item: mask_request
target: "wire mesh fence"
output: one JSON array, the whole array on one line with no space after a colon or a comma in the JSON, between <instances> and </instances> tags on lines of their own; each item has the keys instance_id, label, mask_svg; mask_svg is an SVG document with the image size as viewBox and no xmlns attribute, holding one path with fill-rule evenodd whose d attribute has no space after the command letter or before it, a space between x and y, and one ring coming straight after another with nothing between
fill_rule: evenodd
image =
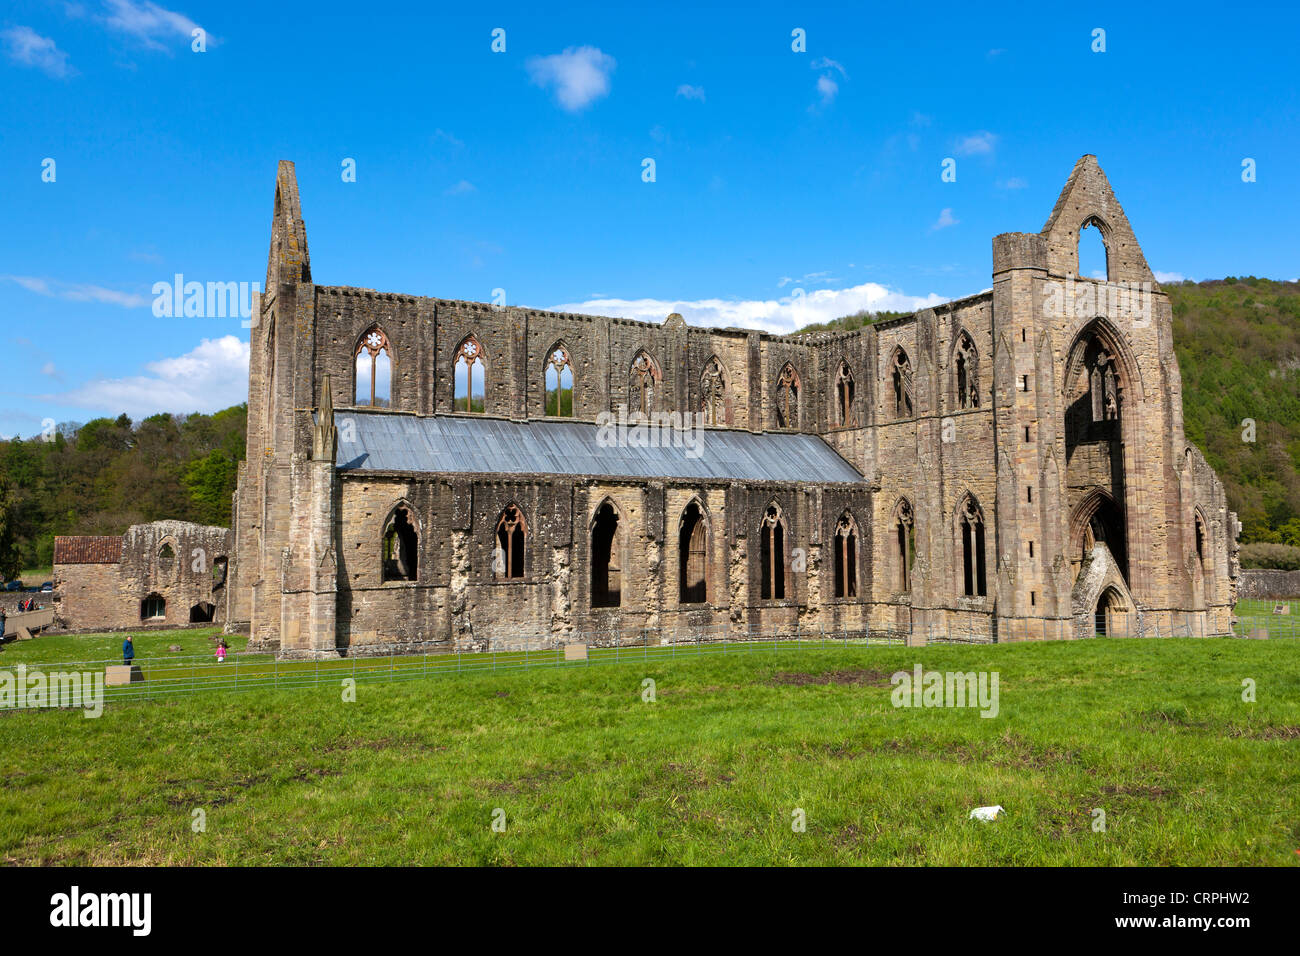
<instances>
[{"instance_id":1,"label":"wire mesh fence","mask_svg":"<svg viewBox=\"0 0 1300 956\"><path fill-rule=\"evenodd\" d=\"M450 651L444 643L371 644L340 648L340 655L321 659L285 659L266 653L232 652L221 662L208 655L139 657L126 666L120 659L21 663L0 670L0 710L31 709L30 686L44 679L48 699L75 681L87 686L94 677L104 678L102 690L104 702L159 699L211 691L240 691L305 687L342 682L403 681L453 675L541 668L563 668L632 661L661 662L707 655L751 654L769 650L798 650L852 646L1012 643L1102 637L1191 637L1294 638L1300 635L1294 616L1256 613L1234 617L1231 635L1213 633L1204 615L1152 617L1098 613L1092 628L1076 619L1027 619L999 621L991 615L949 616L945 621L905 627L694 628L680 631L608 630L569 633L558 639L549 635L521 635L493 640L481 651Z\"/></svg>"},{"instance_id":2,"label":"wire mesh fence","mask_svg":"<svg viewBox=\"0 0 1300 956\"><path fill-rule=\"evenodd\" d=\"M894 630L760 629L745 630L704 628L666 634L646 630L573 633L559 643L553 638L527 637L497 641L495 648L477 652L450 652L444 644L383 644L346 648L347 656L290 660L263 653L231 653L223 662L206 655L136 658L128 664L119 659L19 664L9 670L22 682L53 677L70 685L97 674L107 678L102 689L104 702L156 699L213 691L231 692L338 684L347 679L360 682L416 680L442 676L539 668L563 668L632 661L662 662L705 655L751 654L769 650L795 650L854 645L902 645L908 633ZM0 696L0 710L33 709L30 703ZM110 671L116 671L124 683L112 684Z\"/></svg>"}]
</instances>

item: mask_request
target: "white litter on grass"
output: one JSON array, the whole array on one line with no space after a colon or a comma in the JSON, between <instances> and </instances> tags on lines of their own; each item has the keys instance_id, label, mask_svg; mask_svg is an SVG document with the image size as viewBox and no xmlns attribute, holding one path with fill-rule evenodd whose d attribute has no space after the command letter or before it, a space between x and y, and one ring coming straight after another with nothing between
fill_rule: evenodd
<instances>
[{"instance_id":1,"label":"white litter on grass","mask_svg":"<svg viewBox=\"0 0 1300 956\"><path fill-rule=\"evenodd\" d=\"M969 815L969 819L976 819L984 821L991 821L996 819L1000 814L1005 812L1001 805L995 805L995 806L979 807L972 810Z\"/></svg>"}]
</instances>

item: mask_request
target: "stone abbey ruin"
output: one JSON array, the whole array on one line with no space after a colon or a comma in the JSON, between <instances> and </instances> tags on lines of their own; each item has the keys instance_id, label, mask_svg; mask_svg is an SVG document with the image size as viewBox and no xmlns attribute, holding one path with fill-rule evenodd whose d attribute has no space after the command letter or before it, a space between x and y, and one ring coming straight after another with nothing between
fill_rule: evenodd
<instances>
[{"instance_id":1,"label":"stone abbey ruin","mask_svg":"<svg viewBox=\"0 0 1300 956\"><path fill-rule=\"evenodd\" d=\"M247 459L240 468L223 611L228 626L249 626L251 646L293 657L326 657L393 649L478 650L585 642L690 640L789 633L941 635L988 641L1119 633L1229 633L1237 583L1237 520L1211 467L1183 435L1180 374L1171 335L1172 312L1095 157L1080 158L1041 231L992 238L992 290L852 331L784 335L689 326L676 314L657 324L314 284L293 164L279 164L266 284L254 313L249 377ZM1078 246L1084 228L1098 229L1106 252L1107 279L1079 277Z\"/></svg>"}]
</instances>

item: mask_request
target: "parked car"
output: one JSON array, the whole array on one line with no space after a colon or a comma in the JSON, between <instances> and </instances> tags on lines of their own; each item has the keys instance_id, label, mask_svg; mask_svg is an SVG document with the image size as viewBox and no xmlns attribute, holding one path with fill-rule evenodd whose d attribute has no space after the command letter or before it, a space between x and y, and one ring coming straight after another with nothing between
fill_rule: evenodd
<instances>
[{"instance_id":1,"label":"parked car","mask_svg":"<svg viewBox=\"0 0 1300 956\"><path fill-rule=\"evenodd\" d=\"M21 580L15 579L4 584L3 589L6 591L19 591L23 590L23 584Z\"/></svg>"},{"instance_id":2,"label":"parked car","mask_svg":"<svg viewBox=\"0 0 1300 956\"><path fill-rule=\"evenodd\" d=\"M43 583L40 587L40 592L45 593L50 593L54 591L54 587L52 582L47 581Z\"/></svg>"}]
</instances>

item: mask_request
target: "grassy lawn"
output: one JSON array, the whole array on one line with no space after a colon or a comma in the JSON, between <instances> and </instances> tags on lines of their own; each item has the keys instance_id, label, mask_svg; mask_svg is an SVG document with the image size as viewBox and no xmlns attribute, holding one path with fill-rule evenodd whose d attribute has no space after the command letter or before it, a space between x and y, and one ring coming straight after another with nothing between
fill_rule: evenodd
<instances>
[{"instance_id":1,"label":"grassy lawn","mask_svg":"<svg viewBox=\"0 0 1300 956\"><path fill-rule=\"evenodd\" d=\"M0 760L0 859L7 863L856 864L1298 864L1300 843L1300 646L1279 640L1113 640L996 646L802 648L453 675L392 683L358 682L355 703L343 702L339 683L111 704L97 720L69 710L0 714L5 744ZM892 707L888 674L920 663L929 671L998 670L1001 712L988 720L973 709ZM116 656L121 635L40 639L0 654L0 668L39 656L41 662ZM135 642L147 665L173 643L206 655L213 630L146 634ZM993 824L967 820L971 807L1001 803L1008 813ZM1240 700L1245 677L1257 684L1258 704ZM1093 832L1094 807L1106 810L1106 832ZM656 681L657 701L641 700L646 677ZM806 814L806 833L791 830L796 807ZM191 828L196 809L206 814L206 831ZM505 814L505 832L491 829L497 808Z\"/></svg>"}]
</instances>

